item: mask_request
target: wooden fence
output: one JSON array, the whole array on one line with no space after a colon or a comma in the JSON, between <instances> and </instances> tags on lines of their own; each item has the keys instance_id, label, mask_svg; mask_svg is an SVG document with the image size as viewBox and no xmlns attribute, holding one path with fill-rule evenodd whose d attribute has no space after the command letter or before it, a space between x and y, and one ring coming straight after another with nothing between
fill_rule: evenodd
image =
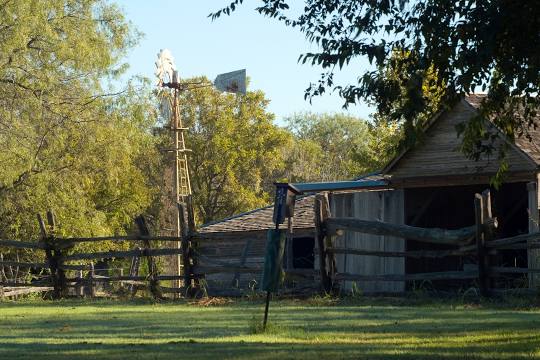
<instances>
[{"instance_id":1,"label":"wooden fence","mask_svg":"<svg viewBox=\"0 0 540 360\"><path fill-rule=\"evenodd\" d=\"M327 292L332 292L341 281L399 281L462 280L472 279L477 281L481 295L488 296L494 291L492 279L505 274L533 274L540 273L540 269L497 266L493 261L495 252L508 249L540 249L540 233L535 233L494 240L494 231L497 226L497 219L492 216L490 191L486 190L481 194L476 194L474 199L475 211L475 225L455 230L424 228L351 218L331 218L328 196L324 194L317 195L315 202L315 218L322 287ZM425 258L440 258L452 256L471 256L477 259L477 269L472 270L403 274L366 275L337 272L335 254L364 255L380 257ZM336 236L343 234L343 230L369 234L390 236L427 243L450 245L456 248L448 250L391 251L378 251L349 248L339 248L334 246Z\"/></svg>"},{"instance_id":2,"label":"wooden fence","mask_svg":"<svg viewBox=\"0 0 540 360\"><path fill-rule=\"evenodd\" d=\"M40 291L52 290L52 297L57 299L71 295L81 296L85 294L91 296L95 295L96 284L117 282L129 289L132 293L142 288L149 290L153 297L160 298L167 293L189 293L193 291L194 287L191 281L193 277L190 271L193 261L190 257L189 246L189 232L185 231L182 237L164 236L151 236L143 217L137 217L136 222L139 231L139 235L123 236L81 237L61 238L55 236L56 228L55 219L53 214L50 210L47 214L47 225L39 214L38 221L41 231L41 239L37 242L31 242L8 240L0 240L0 247L11 249L24 249L27 253L27 258L46 259L43 263L0 260L0 267L15 267L19 269L31 269L35 272L41 270L45 273L36 278L35 274L29 276L31 281L0 281L0 295L8 296L15 293L19 294ZM115 276L107 276L97 275L93 260L110 259L131 259L130 273L125 276L123 272ZM140 245L130 250L95 252L74 252L75 246L82 243L97 243L105 241L116 243L126 242ZM182 255L183 259L184 274L164 275L159 273L155 258L169 255ZM147 258L147 276L138 275L141 258ZM153 240L175 245L181 243L183 246L152 248ZM160 286L162 281L173 281L182 286L170 287ZM183 207L181 207L181 223L185 224ZM27 289L25 291L15 291L11 288ZM74 260L80 264L73 264Z\"/></svg>"},{"instance_id":3,"label":"wooden fence","mask_svg":"<svg viewBox=\"0 0 540 360\"><path fill-rule=\"evenodd\" d=\"M489 190L475 196L475 224L461 229L451 230L424 228L351 218L332 218L327 194L318 194L315 200L315 241L318 257L318 269L285 269L286 279L300 278L319 285L326 292L334 291L343 281L400 281L449 280L475 280L482 295L487 296L494 290L493 279L506 274L540 274L540 269L497 266L493 256L497 251L521 249L540 249L540 233L527 234L503 239L493 239L497 221L491 214L491 199ZM96 285L118 283L132 293L145 288L157 299L167 294L182 294L192 296L203 286L201 280L210 274L225 273L235 278L240 274L261 274L262 268L247 264L240 258L237 263L223 262L217 259L209 260L198 249L215 246L217 240L226 242L227 238L210 233L203 234L192 230L185 216L185 210L181 205L179 221L183 230L180 237L164 236L152 236L142 216L136 219L139 234L126 236L82 237L61 238L55 236L56 226L53 212L47 212L46 222L38 215L38 220L42 236L38 242L0 240L0 248L24 249L30 259L45 259L42 263L0 259L0 270L9 267L32 269L34 273L30 281L0 279L0 293L16 295L36 291L52 291L52 298L60 298L68 296L94 296ZM477 259L477 268L471 270L419 273L383 274L371 275L337 272L336 254L363 255L382 257L415 258L473 257ZM453 248L444 250L393 251L367 250L334 246L335 238L345 231L396 237L434 244L443 244ZM93 261L112 258L117 259L131 259L129 274L99 275ZM132 243L132 249L119 251L89 252L78 252L76 244L97 242ZM180 255L182 259L182 274L159 274L156 257ZM142 259L146 259L146 276L139 275L138 270ZM153 241L158 241L168 246L156 248ZM165 281L172 282L173 286L165 286ZM263 241L264 231L257 235ZM240 236L230 233L231 238ZM40 277L34 274L41 270Z\"/></svg>"}]
</instances>

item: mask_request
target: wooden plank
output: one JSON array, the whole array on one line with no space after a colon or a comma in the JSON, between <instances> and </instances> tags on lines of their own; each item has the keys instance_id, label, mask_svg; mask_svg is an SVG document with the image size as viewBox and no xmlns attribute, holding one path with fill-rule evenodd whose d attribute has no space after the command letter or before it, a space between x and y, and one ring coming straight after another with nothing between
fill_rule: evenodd
<instances>
[{"instance_id":1,"label":"wooden plank","mask_svg":"<svg viewBox=\"0 0 540 360\"><path fill-rule=\"evenodd\" d=\"M208 266L200 265L194 267L193 272L195 274L200 275L218 273L262 273L262 267L258 267L236 266Z\"/></svg>"},{"instance_id":2,"label":"wooden plank","mask_svg":"<svg viewBox=\"0 0 540 360\"><path fill-rule=\"evenodd\" d=\"M158 268L153 257L147 257L148 274L149 288L150 292L155 299L162 299L163 297L159 289L159 280L157 279L158 273ZM141 214L135 220L140 235L146 238L150 238L150 232L145 219ZM150 240L146 239L143 243L146 252L152 251Z\"/></svg>"},{"instance_id":3,"label":"wooden plank","mask_svg":"<svg viewBox=\"0 0 540 360\"><path fill-rule=\"evenodd\" d=\"M330 218L326 220L328 231L335 232L340 229L351 231L355 231L375 235L379 235L392 236L430 243L452 245L457 245L470 240L474 237L475 231L474 226L464 228L457 230L449 230L434 228L422 228L405 225L392 224L379 221L371 221L352 218Z\"/></svg>"},{"instance_id":4,"label":"wooden plank","mask_svg":"<svg viewBox=\"0 0 540 360\"><path fill-rule=\"evenodd\" d=\"M161 256L179 254L183 253L181 249L171 248L163 248L161 249L136 249L124 251L108 251L104 252L84 253L74 254L63 257L63 262L78 260L90 260L94 259L115 258L133 257L136 256L142 257Z\"/></svg>"},{"instance_id":5,"label":"wooden plank","mask_svg":"<svg viewBox=\"0 0 540 360\"><path fill-rule=\"evenodd\" d=\"M405 224L405 201L404 190L399 189L395 190L382 192L382 221L389 223L403 225ZM405 258L392 258L378 257L382 264L382 271L386 274L405 274ZM381 240L381 250L387 251L406 252L405 239L392 236L384 236ZM384 282L377 284L377 291L397 293L405 291L405 282Z\"/></svg>"},{"instance_id":6,"label":"wooden plank","mask_svg":"<svg viewBox=\"0 0 540 360\"><path fill-rule=\"evenodd\" d=\"M39 242L34 243L32 242L27 242L15 240L0 240L0 246L3 247L23 248L34 249L45 249L46 247L45 243Z\"/></svg>"},{"instance_id":7,"label":"wooden plank","mask_svg":"<svg viewBox=\"0 0 540 360\"><path fill-rule=\"evenodd\" d=\"M245 266L250 246L251 246L252 240L247 240L243 250L242 249L242 254L240 258L239 265L241 266ZM231 286L235 287L239 287L240 273L236 272L233 277L232 281Z\"/></svg>"},{"instance_id":8,"label":"wooden plank","mask_svg":"<svg viewBox=\"0 0 540 360\"><path fill-rule=\"evenodd\" d=\"M33 281L29 283L22 283L10 281L0 281L0 286L7 287L32 287L49 286L53 283L48 279L41 279L43 280L39 280Z\"/></svg>"},{"instance_id":9,"label":"wooden plank","mask_svg":"<svg viewBox=\"0 0 540 360\"><path fill-rule=\"evenodd\" d=\"M536 233L525 234L519 235L512 237L488 241L484 245L489 248L499 248L506 245L509 245L523 242L523 243L540 241L540 232L534 232Z\"/></svg>"},{"instance_id":10,"label":"wooden plank","mask_svg":"<svg viewBox=\"0 0 540 360\"><path fill-rule=\"evenodd\" d=\"M462 256L466 255L471 252L466 252L458 249L454 250L439 250L401 251L389 251L367 250L351 248L328 248L327 251L337 254L363 255L368 256L389 257L393 257L400 258L398 257L415 258L440 258L452 256Z\"/></svg>"},{"instance_id":11,"label":"wooden plank","mask_svg":"<svg viewBox=\"0 0 540 360\"><path fill-rule=\"evenodd\" d=\"M135 242L147 240L162 241L168 241L177 242L181 240L181 238L174 236L148 236L136 235L118 236L114 235L112 236L90 237L76 237L58 238L64 242L71 242L75 243L88 242L113 241L131 241Z\"/></svg>"},{"instance_id":12,"label":"wooden plank","mask_svg":"<svg viewBox=\"0 0 540 360\"><path fill-rule=\"evenodd\" d=\"M528 211L529 215L528 228L530 234L540 232L540 217L539 204L540 198L538 194L539 188L539 182L538 177L535 181L527 183L528 199ZM527 255L528 261L528 267L533 268L540 268L540 250L528 247ZM536 288L540 283L540 277L532 273L529 277L529 288ZM532 239L527 239L528 244L532 242Z\"/></svg>"},{"instance_id":13,"label":"wooden plank","mask_svg":"<svg viewBox=\"0 0 540 360\"><path fill-rule=\"evenodd\" d=\"M411 281L434 280L467 279L474 279L478 277L478 271L449 271L447 272L417 273L418 274L393 274L371 275L364 275L344 273L340 273L336 274L336 280L343 281L343 280L352 281Z\"/></svg>"},{"instance_id":14,"label":"wooden plank","mask_svg":"<svg viewBox=\"0 0 540 360\"><path fill-rule=\"evenodd\" d=\"M490 267L489 270L490 275L496 275L510 273L525 274L529 273L532 274L536 274L540 273L540 269L525 268L509 267Z\"/></svg>"},{"instance_id":15,"label":"wooden plank","mask_svg":"<svg viewBox=\"0 0 540 360\"><path fill-rule=\"evenodd\" d=\"M324 208L325 199L328 199L322 194L317 194L314 202L315 226L316 235L315 240L319 250L319 268L321 280L321 286L324 292L329 293L332 289L332 280L329 275L328 270L326 247L325 237L326 233L324 226L326 220Z\"/></svg>"},{"instance_id":16,"label":"wooden plank","mask_svg":"<svg viewBox=\"0 0 540 360\"><path fill-rule=\"evenodd\" d=\"M11 290L6 290L4 287L4 291L1 297L9 297L23 295L35 293L40 292L44 292L53 290L53 287L24 287L19 289Z\"/></svg>"},{"instance_id":17,"label":"wooden plank","mask_svg":"<svg viewBox=\"0 0 540 360\"><path fill-rule=\"evenodd\" d=\"M3 260L1 261L0 262L0 266L16 266L26 268L39 268L44 269L49 268L49 264L47 263L33 263L27 262L7 261Z\"/></svg>"},{"instance_id":18,"label":"wooden plank","mask_svg":"<svg viewBox=\"0 0 540 360\"><path fill-rule=\"evenodd\" d=\"M484 224L486 212L485 207L487 206L485 197L479 194L475 194L474 203L475 212L476 234L477 253L478 265L478 279L481 296L488 296L489 282L488 273L487 255L485 249L485 236L483 224Z\"/></svg>"}]
</instances>

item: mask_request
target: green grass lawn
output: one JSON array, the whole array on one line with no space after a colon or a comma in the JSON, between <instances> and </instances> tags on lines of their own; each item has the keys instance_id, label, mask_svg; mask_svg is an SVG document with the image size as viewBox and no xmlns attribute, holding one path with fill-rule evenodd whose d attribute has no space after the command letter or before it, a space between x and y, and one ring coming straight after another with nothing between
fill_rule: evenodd
<instances>
[{"instance_id":1,"label":"green grass lawn","mask_svg":"<svg viewBox=\"0 0 540 360\"><path fill-rule=\"evenodd\" d=\"M276 301L271 304L270 319L272 326L265 334L254 334L254 327L262 316L263 303L242 301L207 307L184 302L153 304L147 302L83 301L72 300L55 302L40 301L0 302L0 359L214 359L316 359L320 358L335 359L403 359L443 358L447 359L540 358L540 308L515 308L495 304L478 306L446 303L408 305L382 299L355 301Z\"/></svg>"}]
</instances>

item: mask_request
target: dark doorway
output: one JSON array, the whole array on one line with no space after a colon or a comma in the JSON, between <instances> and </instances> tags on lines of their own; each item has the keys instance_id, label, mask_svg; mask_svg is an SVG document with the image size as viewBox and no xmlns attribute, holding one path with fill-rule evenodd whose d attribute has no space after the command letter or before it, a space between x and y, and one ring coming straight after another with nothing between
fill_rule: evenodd
<instances>
[{"instance_id":1,"label":"dark doorway","mask_svg":"<svg viewBox=\"0 0 540 360\"><path fill-rule=\"evenodd\" d=\"M493 216L498 218L499 226L496 232L496 238L509 237L528 232L527 199L526 183L509 183L501 186L498 190L485 185L454 186L405 189L405 220L407 225L432 228L454 229L474 225L474 193L480 193L486 189L491 190ZM417 273L443 271L458 271L477 263L475 258L448 257L441 259L406 259L406 273ZM526 251L521 250L513 251L498 252L495 261L499 266L506 266L527 267L527 258ZM451 246L429 244L408 240L406 244L407 251L418 250L452 249ZM433 282L447 288L451 282ZM457 286L463 285L462 282L455 282Z\"/></svg>"},{"instance_id":2,"label":"dark doorway","mask_svg":"<svg viewBox=\"0 0 540 360\"><path fill-rule=\"evenodd\" d=\"M293 268L308 269L314 269L314 238L310 237L294 237L293 240Z\"/></svg>"}]
</instances>

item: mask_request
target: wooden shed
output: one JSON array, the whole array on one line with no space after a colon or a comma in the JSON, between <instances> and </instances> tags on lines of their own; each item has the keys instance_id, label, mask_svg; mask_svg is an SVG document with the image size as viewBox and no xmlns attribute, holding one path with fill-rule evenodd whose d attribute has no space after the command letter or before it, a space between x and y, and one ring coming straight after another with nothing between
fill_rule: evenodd
<instances>
[{"instance_id":1,"label":"wooden shed","mask_svg":"<svg viewBox=\"0 0 540 360\"><path fill-rule=\"evenodd\" d=\"M499 218L496 237L507 237L538 231L538 179L540 160L540 129L530 128L530 141L523 136L514 143L505 138L497 129L493 128L500 136L496 141L496 145L506 142L509 147L507 157L509 165L505 182L498 190L490 186L490 180L500 167L497 159L485 156L478 161L466 158L459 150L461 139L457 137L456 125L476 115L483 95L472 95L465 98L451 109L436 116L428 125L424 142L399 154L379 175L388 181L388 188L383 191L358 192L332 196L332 213L337 216L347 216L429 228L457 229L475 224L474 195L486 189L491 189L494 216ZM443 259L381 258L370 256L359 256L341 255L337 260L338 271L350 272L356 270L363 274L408 274L443 271L462 270L474 265L474 259L451 257ZM409 240L354 233L347 233L337 239L338 245L370 250L403 251L446 249L444 245L427 244ZM509 250L498 253L498 263L505 266L538 268L540 263L538 250ZM404 283L370 282L355 285L366 291L398 291L406 288ZM431 284L436 287L463 287L463 282L453 282L444 281ZM351 284L346 282L345 287L350 288Z\"/></svg>"},{"instance_id":2,"label":"wooden shed","mask_svg":"<svg viewBox=\"0 0 540 360\"><path fill-rule=\"evenodd\" d=\"M199 269L206 274L205 278L209 291L218 293L221 289L229 289L234 288L248 290L256 287L261 278L264 259L267 230L275 228L273 221L273 205L272 205L201 226L198 230L200 236L213 239L213 241L200 246L196 251ZM286 256L285 262L290 266L288 270L296 269L298 274L304 272L311 273L310 285L316 288L319 286L313 281L315 275L314 266L315 261L314 252L314 219L313 204L314 196L304 196L296 200L294 223L294 229ZM243 272L241 268L236 272L219 272L213 270L222 265L227 265L257 269L251 272Z\"/></svg>"},{"instance_id":3,"label":"wooden shed","mask_svg":"<svg viewBox=\"0 0 540 360\"><path fill-rule=\"evenodd\" d=\"M495 141L508 143L508 169L505 183L496 190L489 185L499 166L497 159L485 156L478 161L469 160L459 150L461 139L456 136L456 125L476 115L483 96L473 95L465 98L452 108L437 115L428 124L424 141L394 158L384 170L369 177L384 185L362 189L329 192L331 216L348 217L429 228L456 229L475 225L474 194L491 188L493 214L499 221L496 237L507 237L538 231L539 217L539 203L540 129L530 129L530 141L524 137L512 142L494 129L501 136ZM238 264L251 264L260 268L263 261L266 230L274 227L272 220L272 205L201 227L200 233L216 233L216 241L200 248L201 267L215 260ZM464 270L474 265L474 260L466 257L450 257L442 259L419 259L404 257L379 257L364 255L336 254L336 272L368 275L409 274L442 271ZM313 195L298 199L293 225L294 235L286 250L287 268L291 271L295 268L316 271L319 265L313 254L317 251L314 239ZM335 238L335 246L355 249L404 252L419 250L443 250L445 245L427 244L401 238L346 232ZM505 266L540 268L539 250L506 250L498 253L497 262ZM343 281L341 288L347 290L356 289L366 292L401 292L414 285L399 281L375 281L357 282ZM208 274L207 281L211 284L247 286L246 282L257 280L260 274L241 275L237 274ZM463 281L434 281L431 286L448 288L463 286ZM299 260L307 256L308 261ZM316 282L316 274L311 280Z\"/></svg>"}]
</instances>

